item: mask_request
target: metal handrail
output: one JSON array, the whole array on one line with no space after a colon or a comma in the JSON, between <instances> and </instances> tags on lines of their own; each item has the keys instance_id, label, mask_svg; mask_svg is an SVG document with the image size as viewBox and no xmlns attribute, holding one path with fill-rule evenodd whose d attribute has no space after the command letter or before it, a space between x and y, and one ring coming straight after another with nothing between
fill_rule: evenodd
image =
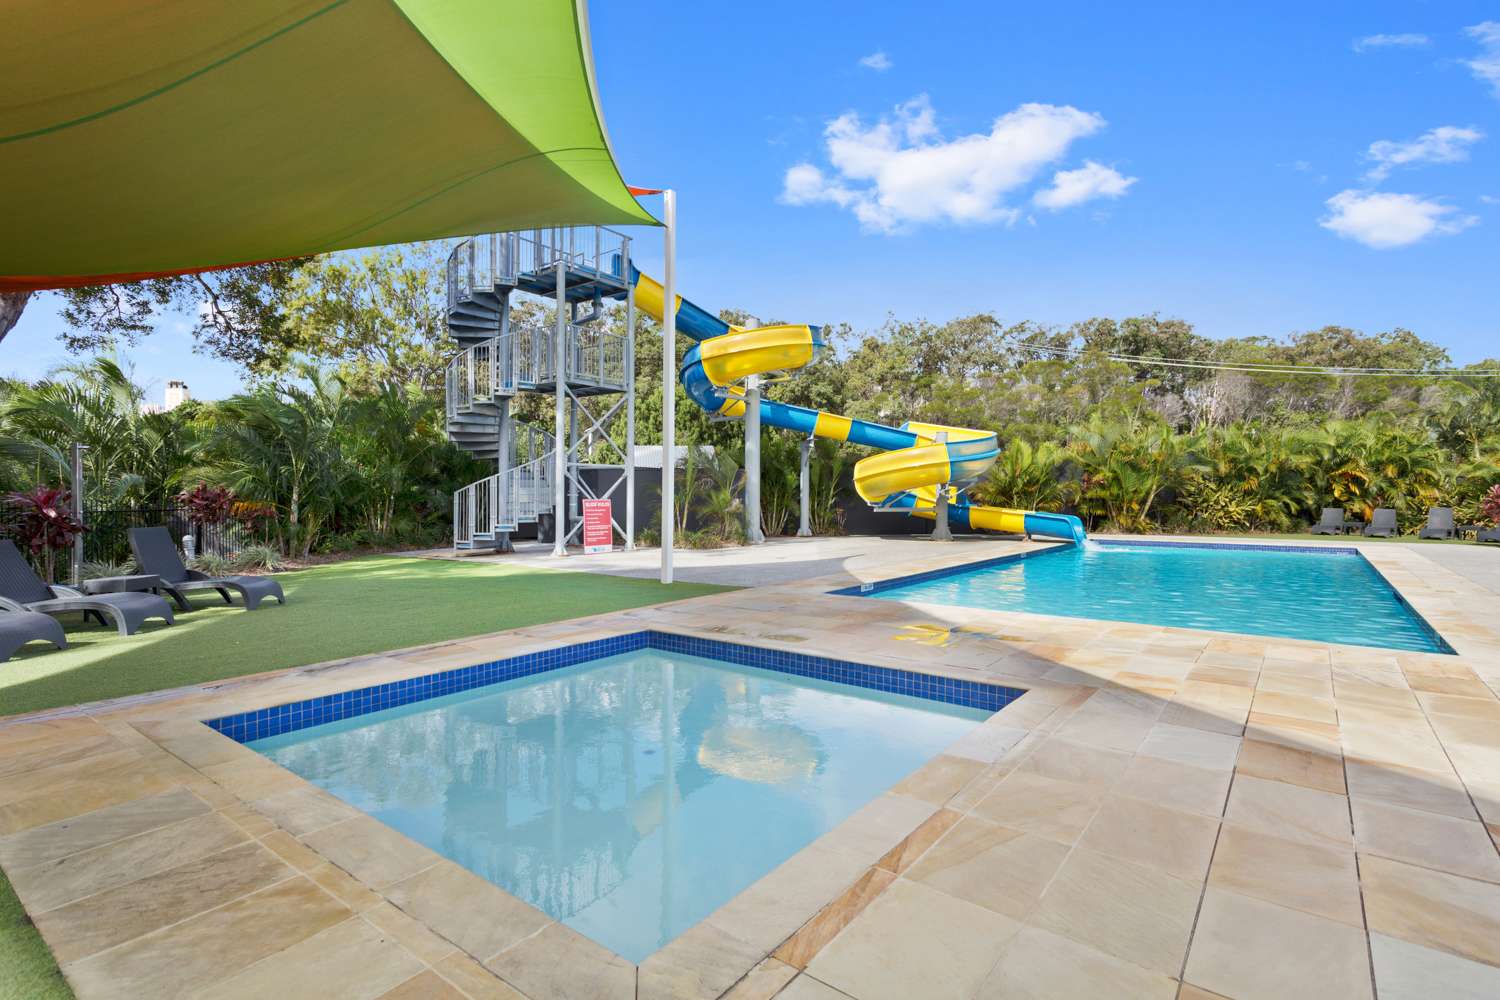
<instances>
[{"instance_id":1,"label":"metal handrail","mask_svg":"<svg viewBox=\"0 0 1500 1000\"><path fill-rule=\"evenodd\" d=\"M624 391L626 387L626 336L606 330L596 324L570 324L564 349L567 381ZM535 373L534 384L546 384L555 382L556 361L551 349L551 337L540 337L532 334L531 370Z\"/></svg>"},{"instance_id":2,"label":"metal handrail","mask_svg":"<svg viewBox=\"0 0 1500 1000\"><path fill-rule=\"evenodd\" d=\"M490 540L499 531L512 530L521 523L535 522L539 514L551 509L553 496L551 473L552 455L548 452L501 472L469 484L455 492L453 502L454 548L471 544L477 539Z\"/></svg>"},{"instance_id":3,"label":"metal handrail","mask_svg":"<svg viewBox=\"0 0 1500 1000\"><path fill-rule=\"evenodd\" d=\"M516 367L513 347L514 333L508 333L483 341L457 353L449 362L445 371L445 393L448 417L469 412L478 404L493 402L516 391Z\"/></svg>"},{"instance_id":4,"label":"metal handrail","mask_svg":"<svg viewBox=\"0 0 1500 1000\"><path fill-rule=\"evenodd\" d=\"M536 229L520 232L482 234L463 241L454 247L447 261L447 303L450 310L473 298L475 292L489 292L501 287L514 287L522 274L539 274L561 262L573 269L617 282L623 287L628 276L624 273L629 237L605 226Z\"/></svg>"}]
</instances>

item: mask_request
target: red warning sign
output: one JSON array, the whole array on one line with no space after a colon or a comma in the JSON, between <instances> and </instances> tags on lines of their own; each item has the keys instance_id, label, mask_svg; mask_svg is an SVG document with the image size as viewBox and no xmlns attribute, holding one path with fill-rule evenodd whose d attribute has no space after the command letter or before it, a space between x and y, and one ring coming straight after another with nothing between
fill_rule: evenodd
<instances>
[{"instance_id":1,"label":"red warning sign","mask_svg":"<svg viewBox=\"0 0 1500 1000\"><path fill-rule=\"evenodd\" d=\"M582 539L585 554L589 554L612 551L613 546L613 538L611 522L611 501L607 499L582 499L583 516Z\"/></svg>"}]
</instances>

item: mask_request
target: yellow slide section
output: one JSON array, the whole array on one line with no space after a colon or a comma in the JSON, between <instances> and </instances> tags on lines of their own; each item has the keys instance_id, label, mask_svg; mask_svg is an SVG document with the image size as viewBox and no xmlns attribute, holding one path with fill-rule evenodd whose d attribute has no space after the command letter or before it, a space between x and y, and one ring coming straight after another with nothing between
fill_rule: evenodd
<instances>
[{"instance_id":1,"label":"yellow slide section","mask_svg":"<svg viewBox=\"0 0 1500 1000\"><path fill-rule=\"evenodd\" d=\"M853 479L857 493L869 504L934 519L938 487L948 488L949 520L958 527L1082 540L1082 524L1070 516L969 505L961 494L963 488L979 480L993 466L1000 449L994 432L913 421L894 427L770 400L761 400L761 423L803 434L875 448L881 452L856 462ZM677 330L699 342L682 359L678 378L690 398L707 412L728 417L744 416L744 390L739 383L748 376L796 370L812 362L823 347L816 326L781 324L747 329L730 324L677 295L671 305ZM667 305L662 285L632 268L633 295L637 307L660 321Z\"/></svg>"}]
</instances>

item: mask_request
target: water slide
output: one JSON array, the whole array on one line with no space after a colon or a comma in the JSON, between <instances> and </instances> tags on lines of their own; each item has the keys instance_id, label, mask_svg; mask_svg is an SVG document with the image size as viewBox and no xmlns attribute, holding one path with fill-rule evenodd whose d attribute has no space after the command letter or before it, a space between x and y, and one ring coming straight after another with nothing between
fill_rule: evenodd
<instances>
[{"instance_id":1,"label":"water slide","mask_svg":"<svg viewBox=\"0 0 1500 1000\"><path fill-rule=\"evenodd\" d=\"M861 497L877 509L905 511L919 517L935 519L938 488L947 486L949 524L956 530L985 530L1083 542L1086 533L1079 518L1069 515L989 507L970 503L963 491L987 473L999 454L998 439L993 432L908 421L897 428L762 398L761 423L817 437L872 447L882 452L856 462L853 484ZM745 414L744 389L736 383L751 375L792 371L811 363L824 348L818 326L788 324L751 328L734 327L678 295L674 313L677 331L698 342L684 357L678 375L688 396L708 413L734 418ZM663 285L632 267L631 281L636 307L659 320L665 319Z\"/></svg>"}]
</instances>

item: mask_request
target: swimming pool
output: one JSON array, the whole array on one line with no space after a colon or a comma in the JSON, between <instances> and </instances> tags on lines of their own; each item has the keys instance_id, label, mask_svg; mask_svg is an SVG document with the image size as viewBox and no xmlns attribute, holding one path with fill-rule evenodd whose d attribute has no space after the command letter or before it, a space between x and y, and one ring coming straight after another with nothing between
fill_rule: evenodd
<instances>
[{"instance_id":1,"label":"swimming pool","mask_svg":"<svg viewBox=\"0 0 1500 1000\"><path fill-rule=\"evenodd\" d=\"M586 646L567 649L527 671L511 680L370 711L381 698L353 692L344 718L299 729L293 720L316 721L324 709L303 707L272 717L254 712L209 723L306 779L553 916L633 962L644 959L961 737L1020 690L647 632L623 638L626 651L569 664ZM693 654L688 649L776 666L770 669Z\"/></svg>"},{"instance_id":2,"label":"swimming pool","mask_svg":"<svg viewBox=\"0 0 1500 1000\"><path fill-rule=\"evenodd\" d=\"M920 601L966 607L1154 624L1447 654L1453 651L1355 548L1099 540L1082 546L1062 546L948 570L835 591L897 601Z\"/></svg>"}]
</instances>

